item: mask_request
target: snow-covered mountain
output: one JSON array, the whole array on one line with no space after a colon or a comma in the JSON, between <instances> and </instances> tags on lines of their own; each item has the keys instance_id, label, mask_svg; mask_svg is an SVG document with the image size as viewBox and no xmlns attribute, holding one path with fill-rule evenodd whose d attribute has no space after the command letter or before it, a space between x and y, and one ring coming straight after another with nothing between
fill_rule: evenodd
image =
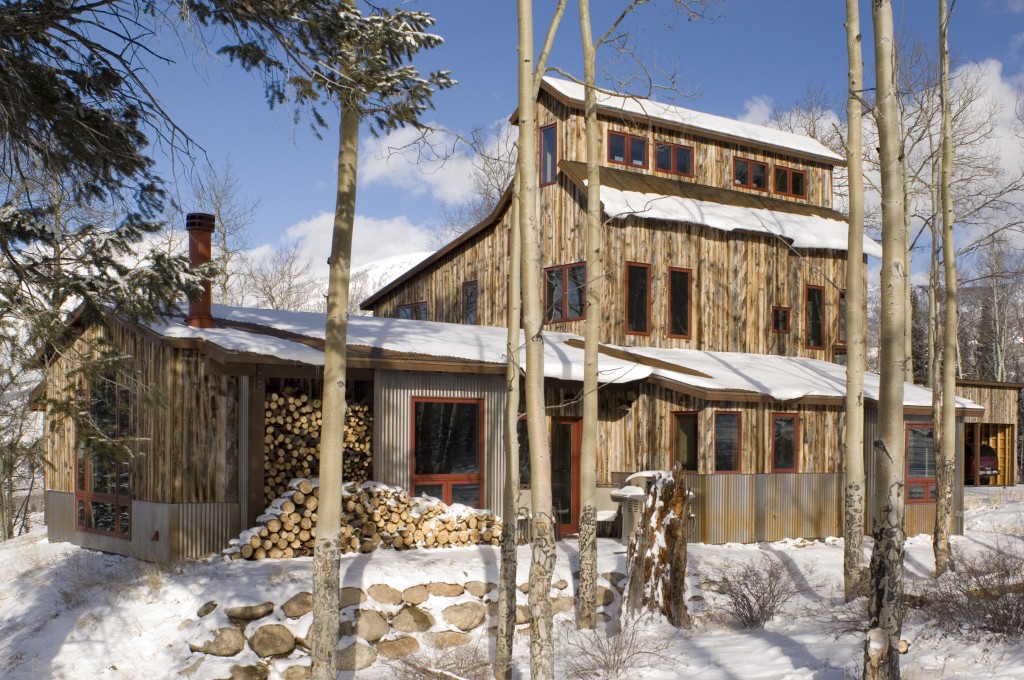
<instances>
[{"instance_id":1,"label":"snow-covered mountain","mask_svg":"<svg viewBox=\"0 0 1024 680\"><path fill-rule=\"evenodd\" d=\"M432 251L421 251L380 259L359 267L352 272L350 286L350 314L366 315L370 313L359 310L359 303L432 254Z\"/></svg>"}]
</instances>

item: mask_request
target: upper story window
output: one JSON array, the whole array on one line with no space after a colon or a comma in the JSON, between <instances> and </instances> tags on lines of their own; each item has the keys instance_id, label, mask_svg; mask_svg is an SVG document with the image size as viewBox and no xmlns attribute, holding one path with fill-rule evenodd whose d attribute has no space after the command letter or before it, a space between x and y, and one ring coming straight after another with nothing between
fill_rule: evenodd
<instances>
[{"instance_id":1,"label":"upper story window","mask_svg":"<svg viewBox=\"0 0 1024 680\"><path fill-rule=\"evenodd\" d=\"M664 142L656 142L655 165L656 169L664 172L686 176L693 176L694 172L693 165L693 148Z\"/></svg>"},{"instance_id":2,"label":"upper story window","mask_svg":"<svg viewBox=\"0 0 1024 680\"><path fill-rule=\"evenodd\" d=\"M686 269L669 268L668 335L672 337L691 338L691 271Z\"/></svg>"},{"instance_id":3,"label":"upper story window","mask_svg":"<svg viewBox=\"0 0 1024 680\"><path fill-rule=\"evenodd\" d=\"M427 303L424 301L419 302L399 305L397 309L397 318L402 319L427 320Z\"/></svg>"},{"instance_id":4,"label":"upper story window","mask_svg":"<svg viewBox=\"0 0 1024 680\"><path fill-rule=\"evenodd\" d=\"M715 412L714 417L714 442L715 472L739 472L741 468L740 460L741 452L741 412Z\"/></svg>"},{"instance_id":5,"label":"upper story window","mask_svg":"<svg viewBox=\"0 0 1024 680\"><path fill-rule=\"evenodd\" d=\"M622 164L634 167L647 168L647 139L623 133L608 131L608 162L618 164Z\"/></svg>"},{"instance_id":6,"label":"upper story window","mask_svg":"<svg viewBox=\"0 0 1024 680\"><path fill-rule=\"evenodd\" d=\"M813 286L807 285L805 293L805 347L809 349L824 349L824 288L820 286Z\"/></svg>"},{"instance_id":7,"label":"upper story window","mask_svg":"<svg viewBox=\"0 0 1024 680\"><path fill-rule=\"evenodd\" d=\"M776 166L774 169L774 181L773 188L775 193L790 196L801 198L806 198L806 173L802 171L783 167Z\"/></svg>"},{"instance_id":8,"label":"upper story window","mask_svg":"<svg viewBox=\"0 0 1024 680\"><path fill-rule=\"evenodd\" d=\"M585 302L586 272L585 263L578 263L569 265L562 265L545 269L545 323L579 320L585 318Z\"/></svg>"},{"instance_id":9,"label":"upper story window","mask_svg":"<svg viewBox=\"0 0 1024 680\"><path fill-rule=\"evenodd\" d=\"M462 289L462 324L473 325L477 324L477 308L478 292L477 281L473 280L464 283Z\"/></svg>"},{"instance_id":10,"label":"upper story window","mask_svg":"<svg viewBox=\"0 0 1024 680\"><path fill-rule=\"evenodd\" d=\"M795 472L797 465L797 444L798 440L797 431L798 416L794 414L772 414L772 470L783 472L790 471Z\"/></svg>"},{"instance_id":11,"label":"upper story window","mask_svg":"<svg viewBox=\"0 0 1024 680\"><path fill-rule=\"evenodd\" d=\"M127 387L118 384L114 376L102 376L90 382L86 394L88 402L89 426L86 432L81 432L77 455L75 496L76 512L76 528L124 539L130 539L131 492L130 465L122 446L117 443L133 436L130 415L130 393Z\"/></svg>"},{"instance_id":12,"label":"upper story window","mask_svg":"<svg viewBox=\"0 0 1024 680\"><path fill-rule=\"evenodd\" d=\"M626 263L626 333L645 335L650 334L650 265L638 263Z\"/></svg>"},{"instance_id":13,"label":"upper story window","mask_svg":"<svg viewBox=\"0 0 1024 680\"><path fill-rule=\"evenodd\" d=\"M768 187L768 167L766 163L757 161L739 158L734 158L733 181L734 186L767 191Z\"/></svg>"},{"instance_id":14,"label":"upper story window","mask_svg":"<svg viewBox=\"0 0 1024 680\"><path fill-rule=\"evenodd\" d=\"M907 425L906 444L906 503L915 503L934 502L936 498L936 472L934 430L932 424Z\"/></svg>"},{"instance_id":15,"label":"upper story window","mask_svg":"<svg viewBox=\"0 0 1024 680\"><path fill-rule=\"evenodd\" d=\"M772 332L778 334L787 334L791 331L790 324L790 308L782 306L772 306Z\"/></svg>"},{"instance_id":16,"label":"upper story window","mask_svg":"<svg viewBox=\"0 0 1024 680\"><path fill-rule=\"evenodd\" d=\"M540 128L539 132L540 140L540 169L539 184L542 186L554 183L556 178L557 168L557 129L555 124Z\"/></svg>"}]
</instances>

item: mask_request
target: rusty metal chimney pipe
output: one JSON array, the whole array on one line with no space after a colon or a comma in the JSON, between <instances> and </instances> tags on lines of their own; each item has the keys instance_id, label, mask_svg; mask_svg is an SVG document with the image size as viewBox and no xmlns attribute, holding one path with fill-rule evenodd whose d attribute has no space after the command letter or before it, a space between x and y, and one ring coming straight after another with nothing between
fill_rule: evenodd
<instances>
[{"instance_id":1,"label":"rusty metal chimney pipe","mask_svg":"<svg viewBox=\"0 0 1024 680\"><path fill-rule=\"evenodd\" d=\"M215 215L204 213L189 213L186 217L186 229L189 241L189 259L191 268L195 268L209 262L212 256L211 236L215 229ZM215 324L212 315L212 286L210 280L206 279L203 282L203 293L199 301L189 303L187 325L196 328L214 328Z\"/></svg>"}]
</instances>

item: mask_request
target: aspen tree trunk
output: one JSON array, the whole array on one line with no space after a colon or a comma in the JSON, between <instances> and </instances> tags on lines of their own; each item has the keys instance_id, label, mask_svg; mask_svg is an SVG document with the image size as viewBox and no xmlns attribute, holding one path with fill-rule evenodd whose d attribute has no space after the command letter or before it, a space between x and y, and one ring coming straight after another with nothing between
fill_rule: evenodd
<instances>
[{"instance_id":1,"label":"aspen tree trunk","mask_svg":"<svg viewBox=\"0 0 1024 680\"><path fill-rule=\"evenodd\" d=\"M863 381L866 362L865 329L866 302L863 246L864 198L862 166L862 114L861 93L863 89L861 38L857 0L846 0L846 28L849 69L847 111L848 118L849 220L848 255L846 289L847 381L846 385L844 454L845 474L844 557L844 588L846 602L863 594L866 584L866 567L863 552L863 541L865 521L864 416Z\"/></svg>"},{"instance_id":2,"label":"aspen tree trunk","mask_svg":"<svg viewBox=\"0 0 1024 680\"><path fill-rule=\"evenodd\" d=\"M903 610L904 489L905 443L903 400L906 325L905 260L907 248L904 224L904 178L901 160L902 153L895 87L895 55L891 0L873 0L872 11L874 32L877 100L875 113L879 134L882 188L883 258L881 274L881 326L880 391L878 407L879 437L874 443L875 511L872 526L874 542L870 568L869 628L864 653L864 680L897 680L900 676L898 647L902 626Z\"/></svg>"},{"instance_id":3,"label":"aspen tree trunk","mask_svg":"<svg viewBox=\"0 0 1024 680\"><path fill-rule=\"evenodd\" d=\"M521 250L519 196L519 178L517 173L511 207L508 262L507 347L508 362L506 372L507 390L505 420L506 469L502 515L503 521L500 556L498 608L494 676L496 680L509 680L511 676L511 661L515 628L515 618L518 530L518 497L520 486L518 429L521 373L519 364L520 352L520 319L522 308L521 281Z\"/></svg>"},{"instance_id":4,"label":"aspen tree trunk","mask_svg":"<svg viewBox=\"0 0 1024 680\"><path fill-rule=\"evenodd\" d=\"M314 616L312 631L312 660L311 679L316 680L336 680L336 661L339 638L340 564L341 545L342 465L345 417L347 317L351 256L355 214L358 149L359 116L343 103L341 110L336 208L332 239L328 291L321 437L319 505L317 509L317 534L313 560Z\"/></svg>"},{"instance_id":5,"label":"aspen tree trunk","mask_svg":"<svg viewBox=\"0 0 1024 680\"><path fill-rule=\"evenodd\" d=\"M953 568L949 538L952 528L953 494L955 469L956 423L955 418L956 374L954 361L958 323L956 257L953 240L953 211L951 189L952 151L952 131L949 74L948 29L949 17L946 0L939 0L940 99L942 108L941 143L941 179L939 188L942 212L942 240L945 282L945 312L943 334L941 434L936 451L936 481L937 485L936 520L933 541L937 577Z\"/></svg>"},{"instance_id":6,"label":"aspen tree trunk","mask_svg":"<svg viewBox=\"0 0 1024 680\"><path fill-rule=\"evenodd\" d=\"M592 34L588 0L579 0L580 25L584 63L585 105L585 134L588 182L586 224L586 315L584 337L584 383L582 436L579 479L580 487L579 550L580 558L578 604L578 628L593 628L596 624L596 592L597 564L596 535L596 457L598 421L598 348L602 298L604 291L600 189L600 144L596 101L595 50Z\"/></svg>"}]
</instances>

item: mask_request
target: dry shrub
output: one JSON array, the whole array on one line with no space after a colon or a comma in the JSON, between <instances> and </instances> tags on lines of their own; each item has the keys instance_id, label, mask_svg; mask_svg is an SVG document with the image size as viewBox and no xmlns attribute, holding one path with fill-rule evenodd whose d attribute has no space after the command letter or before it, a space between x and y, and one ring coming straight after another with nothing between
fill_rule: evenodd
<instances>
[{"instance_id":1,"label":"dry shrub","mask_svg":"<svg viewBox=\"0 0 1024 680\"><path fill-rule=\"evenodd\" d=\"M473 645L464 645L443 650L424 650L400 659L388 660L384 662L385 670L382 677L386 680L490 680L492 676L491 661L485 650Z\"/></svg>"},{"instance_id":2,"label":"dry shrub","mask_svg":"<svg viewBox=\"0 0 1024 680\"><path fill-rule=\"evenodd\" d=\"M985 631L1012 638L1021 638L1024 634L1024 558L1001 545L972 554L954 549L954 563L956 571L947 573L926 587L922 595L921 609L947 632Z\"/></svg>"},{"instance_id":3,"label":"dry shrub","mask_svg":"<svg viewBox=\"0 0 1024 680\"><path fill-rule=\"evenodd\" d=\"M579 630L572 626L566 626L559 630L557 640L557 653L565 658L565 676L574 680L636 678L636 668L656 662L671 662L677 658L672 652L673 637L664 635L664 628L654 628L649 617L628 616L622 619L618 632L606 628Z\"/></svg>"},{"instance_id":4,"label":"dry shrub","mask_svg":"<svg viewBox=\"0 0 1024 680\"><path fill-rule=\"evenodd\" d=\"M745 629L760 629L777 615L790 600L800 592L783 563L774 557L763 554L759 560L725 569L721 577L710 581L710 589L717 592L725 597L724 610L737 619Z\"/></svg>"}]
</instances>

